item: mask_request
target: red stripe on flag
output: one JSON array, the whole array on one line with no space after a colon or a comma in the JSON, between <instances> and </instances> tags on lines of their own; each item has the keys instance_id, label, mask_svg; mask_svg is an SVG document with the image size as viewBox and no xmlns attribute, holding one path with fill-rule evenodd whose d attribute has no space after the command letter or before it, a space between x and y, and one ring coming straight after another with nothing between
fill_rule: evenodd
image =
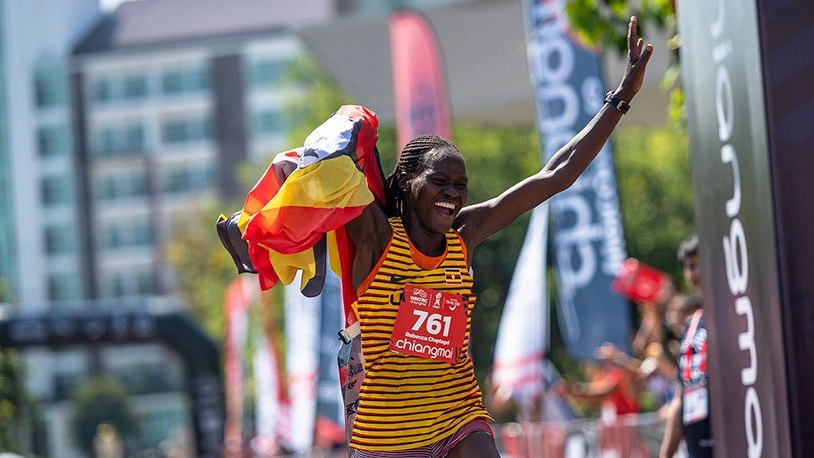
<instances>
[{"instance_id":1,"label":"red stripe on flag","mask_svg":"<svg viewBox=\"0 0 814 458\"><path fill-rule=\"evenodd\" d=\"M299 206L288 206L266 210L255 215L243 234L243 238L248 241L259 242L282 254L288 254L297 253L311 247L319 241L323 234L343 225L362 213L364 206L359 206L339 208L322 208ZM296 224L291 223L296 220Z\"/></svg>"}]
</instances>

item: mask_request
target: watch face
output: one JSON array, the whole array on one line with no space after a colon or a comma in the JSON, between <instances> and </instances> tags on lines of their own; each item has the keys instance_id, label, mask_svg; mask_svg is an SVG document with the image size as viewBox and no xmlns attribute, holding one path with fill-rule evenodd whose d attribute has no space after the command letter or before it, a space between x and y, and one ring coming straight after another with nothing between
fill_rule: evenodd
<instances>
[{"instance_id":1,"label":"watch face","mask_svg":"<svg viewBox=\"0 0 814 458\"><path fill-rule=\"evenodd\" d=\"M622 100L615 96L612 92L608 92L605 97L604 101L609 104L613 106L623 114L627 113L630 107L628 103Z\"/></svg>"},{"instance_id":2,"label":"watch face","mask_svg":"<svg viewBox=\"0 0 814 458\"><path fill-rule=\"evenodd\" d=\"M619 101L617 107L623 114L627 113L630 107L630 106L627 102L620 100Z\"/></svg>"}]
</instances>

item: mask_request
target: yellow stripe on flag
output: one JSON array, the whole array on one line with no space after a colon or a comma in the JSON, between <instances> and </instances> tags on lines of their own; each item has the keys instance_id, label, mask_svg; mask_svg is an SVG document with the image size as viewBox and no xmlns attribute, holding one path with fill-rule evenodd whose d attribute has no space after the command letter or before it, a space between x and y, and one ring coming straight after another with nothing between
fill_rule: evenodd
<instances>
[{"instance_id":1,"label":"yellow stripe on flag","mask_svg":"<svg viewBox=\"0 0 814 458\"><path fill-rule=\"evenodd\" d=\"M292 172L276 195L261 211L289 206L323 208L327 209L365 206L373 202L373 195L367 186L364 175L356 166L349 156L339 156L331 159L324 160Z\"/></svg>"}]
</instances>

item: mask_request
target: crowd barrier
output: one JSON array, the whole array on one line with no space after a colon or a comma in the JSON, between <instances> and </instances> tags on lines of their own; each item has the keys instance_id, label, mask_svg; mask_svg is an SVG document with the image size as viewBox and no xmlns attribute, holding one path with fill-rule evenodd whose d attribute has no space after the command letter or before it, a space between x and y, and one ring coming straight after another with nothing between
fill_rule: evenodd
<instances>
[{"instance_id":1,"label":"crowd barrier","mask_svg":"<svg viewBox=\"0 0 814 458\"><path fill-rule=\"evenodd\" d=\"M654 413L619 416L613 424L595 420L581 419L562 422L528 422L497 424L493 425L496 440L503 458L640 458L657 457L664 430L664 421ZM686 456L681 449L676 457Z\"/></svg>"}]
</instances>

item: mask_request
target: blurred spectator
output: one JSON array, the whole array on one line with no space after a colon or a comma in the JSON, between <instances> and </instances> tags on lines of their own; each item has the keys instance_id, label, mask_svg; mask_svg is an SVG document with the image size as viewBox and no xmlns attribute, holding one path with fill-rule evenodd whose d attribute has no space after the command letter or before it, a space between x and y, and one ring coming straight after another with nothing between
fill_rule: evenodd
<instances>
[{"instance_id":1,"label":"blurred spectator","mask_svg":"<svg viewBox=\"0 0 814 458\"><path fill-rule=\"evenodd\" d=\"M679 351L679 370L675 397L669 408L669 413L660 452L660 458L668 458L674 455L682 439L686 442L689 458L704 458L713 456L713 442L709 411L710 407L708 392L707 365L707 331L704 324L703 300L697 300L702 296L691 296L668 315L675 326L690 313L683 329ZM692 236L680 244L678 256L686 282L696 293L701 294L697 236Z\"/></svg>"},{"instance_id":2,"label":"blurred spectator","mask_svg":"<svg viewBox=\"0 0 814 458\"><path fill-rule=\"evenodd\" d=\"M97 458L124 458L124 450L122 442L115 427L109 423L102 423L97 426L96 433L93 444L94 452Z\"/></svg>"},{"instance_id":3,"label":"blurred spectator","mask_svg":"<svg viewBox=\"0 0 814 458\"><path fill-rule=\"evenodd\" d=\"M585 382L576 382L564 380L557 385L556 391L568 399L587 402L600 407L602 421L606 423L614 423L619 416L640 411L638 400L639 384L635 374L625 368L600 359L598 363L584 363L585 371L589 381Z\"/></svg>"},{"instance_id":4,"label":"blurred spectator","mask_svg":"<svg viewBox=\"0 0 814 458\"><path fill-rule=\"evenodd\" d=\"M486 376L483 386L483 393L484 401L491 415L497 420L523 422L535 422L544 421L548 422L569 420L575 417L574 413L560 394L555 389L562 379L560 373L550 361L545 359L543 363L542 381L537 382L521 384L509 390L499 389L493 381L492 373Z\"/></svg>"}]
</instances>

